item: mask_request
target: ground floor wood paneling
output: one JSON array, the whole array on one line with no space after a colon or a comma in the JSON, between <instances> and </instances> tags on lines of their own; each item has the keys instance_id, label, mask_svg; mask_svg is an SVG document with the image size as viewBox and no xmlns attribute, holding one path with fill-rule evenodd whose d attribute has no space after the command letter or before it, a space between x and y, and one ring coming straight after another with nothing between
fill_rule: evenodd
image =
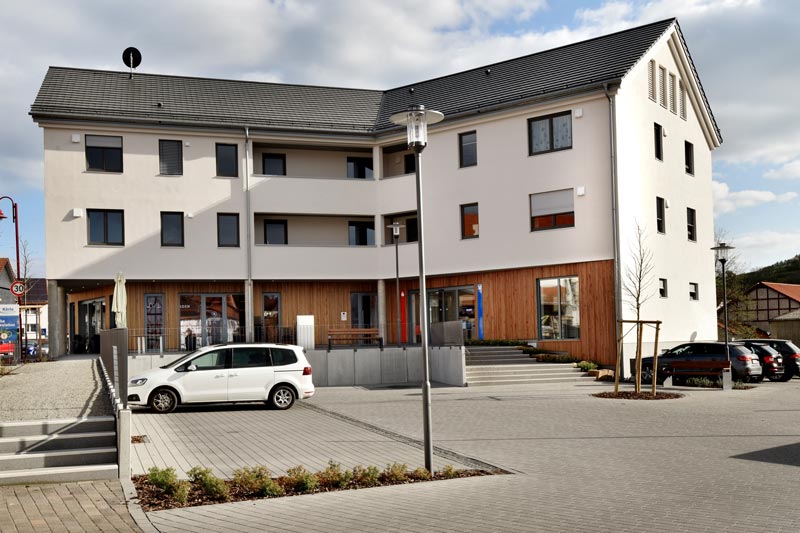
<instances>
[{"instance_id":1,"label":"ground floor wood paneling","mask_svg":"<svg viewBox=\"0 0 800 533\"><path fill-rule=\"evenodd\" d=\"M564 352L611 366L615 360L613 261L589 262L429 277L427 281L428 290L460 287L472 290L476 296L481 285L483 313L483 338L537 340L540 347ZM253 312L257 339L259 330L265 326L264 295L280 294L279 316L270 323L292 329L298 315L314 315L316 344L326 344L328 328L349 327L353 318L351 300L353 293L374 294L378 292L378 281L255 281L253 287ZM237 295L243 303L244 282L145 282L132 280L127 282L128 310L128 326L132 336L145 332L146 295L159 294L163 299L163 326L168 331L165 349L180 349L183 336L181 329L181 295ZM540 280L577 276L579 295L579 338L567 340L538 339L540 319L537 309L537 284ZM385 323L371 326L384 328L387 343L397 343L397 307L395 279L385 280ZM103 327L110 327L112 285L91 290L70 292L68 302L73 303L100 298L105 300L107 311L103 320ZM418 279L400 280L407 315L406 320L410 320L410 293L418 290ZM237 312L243 326L243 310L229 310L228 315Z\"/></svg>"}]
</instances>

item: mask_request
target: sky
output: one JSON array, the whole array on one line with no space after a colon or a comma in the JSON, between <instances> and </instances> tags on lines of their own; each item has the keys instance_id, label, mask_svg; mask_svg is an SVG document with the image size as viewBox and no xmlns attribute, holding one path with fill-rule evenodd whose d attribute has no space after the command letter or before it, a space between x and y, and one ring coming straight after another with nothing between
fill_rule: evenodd
<instances>
[{"instance_id":1,"label":"sky","mask_svg":"<svg viewBox=\"0 0 800 533\"><path fill-rule=\"evenodd\" d=\"M0 195L12 196L19 206L20 239L27 242L30 276L44 276L45 255L42 132L27 115L49 65L123 71L121 51L135 45L144 55L140 72L375 89L387 89L496 62L667 18L677 17L725 142L714 152L713 189L716 227L737 250L740 269L746 271L800 254L800 107L797 102L800 79L800 21L796 0L663 0L641 1L565 0L147 0L128 2L101 0L38 0L33 4L16 0L0 0ZM0 209L10 217L0 222L0 256L15 258L11 202L0 199Z\"/></svg>"}]
</instances>

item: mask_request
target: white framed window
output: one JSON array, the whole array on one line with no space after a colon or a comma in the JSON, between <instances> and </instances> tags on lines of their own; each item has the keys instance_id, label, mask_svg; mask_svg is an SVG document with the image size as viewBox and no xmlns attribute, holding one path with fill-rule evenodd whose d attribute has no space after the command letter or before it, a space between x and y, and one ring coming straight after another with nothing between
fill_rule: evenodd
<instances>
[{"instance_id":1,"label":"white framed window","mask_svg":"<svg viewBox=\"0 0 800 533\"><path fill-rule=\"evenodd\" d=\"M576 339L580 339L580 311L579 280L578 276L544 279L537 280L538 336L539 340Z\"/></svg>"},{"instance_id":2,"label":"white framed window","mask_svg":"<svg viewBox=\"0 0 800 533\"><path fill-rule=\"evenodd\" d=\"M655 71L656 67L655 60L650 60L648 66L648 95L651 100L656 101L656 92L655 75Z\"/></svg>"},{"instance_id":3,"label":"white framed window","mask_svg":"<svg viewBox=\"0 0 800 533\"><path fill-rule=\"evenodd\" d=\"M667 107L667 72L665 67L659 67L659 102L662 107Z\"/></svg>"},{"instance_id":4,"label":"white framed window","mask_svg":"<svg viewBox=\"0 0 800 533\"><path fill-rule=\"evenodd\" d=\"M666 278L659 278L659 296L662 298L667 298L668 296L668 283Z\"/></svg>"},{"instance_id":5,"label":"white framed window","mask_svg":"<svg viewBox=\"0 0 800 533\"><path fill-rule=\"evenodd\" d=\"M679 113L681 118L685 120L687 119L686 100L686 90L683 82L679 79Z\"/></svg>"},{"instance_id":6,"label":"white framed window","mask_svg":"<svg viewBox=\"0 0 800 533\"><path fill-rule=\"evenodd\" d=\"M689 282L689 298L691 301L695 301L699 300L699 287L698 283Z\"/></svg>"},{"instance_id":7,"label":"white framed window","mask_svg":"<svg viewBox=\"0 0 800 533\"><path fill-rule=\"evenodd\" d=\"M674 115L676 112L676 78L674 74L670 73L669 76L669 109Z\"/></svg>"}]
</instances>

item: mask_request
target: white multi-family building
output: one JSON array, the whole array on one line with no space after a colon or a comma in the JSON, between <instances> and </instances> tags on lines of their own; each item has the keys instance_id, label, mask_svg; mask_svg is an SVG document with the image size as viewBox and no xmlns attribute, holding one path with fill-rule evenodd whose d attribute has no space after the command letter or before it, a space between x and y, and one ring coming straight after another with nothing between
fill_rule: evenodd
<instances>
[{"instance_id":1,"label":"white multi-family building","mask_svg":"<svg viewBox=\"0 0 800 533\"><path fill-rule=\"evenodd\" d=\"M314 315L316 342L324 343L329 328L378 327L387 343L418 342L418 261L414 158L406 144L405 129L390 123L388 116L417 103L444 113L445 120L431 127L423 157L424 236L431 322L460 323L465 338L536 340L542 346L613 365L617 318L633 318L623 295L624 273L631 267L637 225L653 258L651 296L642 306L641 319L662 320L661 344L716 338L711 153L722 141L677 21L673 19L386 91L291 85L51 67L30 112L44 132L46 230L52 355L69 348L93 350L97 330L113 326L111 301L115 276L121 271L127 280L127 323L134 337L143 335L148 349L179 350L201 343L246 339L292 340L297 315ZM389 223L404 223L399 242L400 306L395 296L395 248Z\"/></svg>"}]
</instances>

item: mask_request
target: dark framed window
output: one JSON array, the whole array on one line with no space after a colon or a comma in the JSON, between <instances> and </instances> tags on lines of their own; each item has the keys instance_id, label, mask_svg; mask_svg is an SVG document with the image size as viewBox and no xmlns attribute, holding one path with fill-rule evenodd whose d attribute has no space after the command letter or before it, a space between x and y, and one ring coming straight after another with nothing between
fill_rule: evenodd
<instances>
[{"instance_id":1,"label":"dark framed window","mask_svg":"<svg viewBox=\"0 0 800 533\"><path fill-rule=\"evenodd\" d=\"M182 212L161 212L161 246L172 247L180 247L184 246L184 218Z\"/></svg>"},{"instance_id":2,"label":"dark framed window","mask_svg":"<svg viewBox=\"0 0 800 533\"><path fill-rule=\"evenodd\" d=\"M268 219L264 221L264 228L265 244L278 245L284 245L288 244L287 225L288 224L287 220L276 220Z\"/></svg>"},{"instance_id":3,"label":"dark framed window","mask_svg":"<svg viewBox=\"0 0 800 533\"><path fill-rule=\"evenodd\" d=\"M266 153L263 156L263 173L267 175L273 175L286 176L286 154Z\"/></svg>"},{"instance_id":4,"label":"dark framed window","mask_svg":"<svg viewBox=\"0 0 800 533\"><path fill-rule=\"evenodd\" d=\"M122 136L112 136L86 135L85 138L87 170L94 171L111 172L115 172L119 173L123 171L122 142Z\"/></svg>"},{"instance_id":5,"label":"dark framed window","mask_svg":"<svg viewBox=\"0 0 800 533\"><path fill-rule=\"evenodd\" d=\"M415 216L415 218L409 218L405 221L406 229L406 242L417 242L419 238L418 227L418 220Z\"/></svg>"},{"instance_id":6,"label":"dark framed window","mask_svg":"<svg viewBox=\"0 0 800 533\"><path fill-rule=\"evenodd\" d=\"M693 144L685 140L685 171L687 174L694 175L694 155Z\"/></svg>"},{"instance_id":7,"label":"dark framed window","mask_svg":"<svg viewBox=\"0 0 800 533\"><path fill-rule=\"evenodd\" d=\"M662 298L667 298L668 296L668 288L667 279L663 278L659 278L659 296Z\"/></svg>"},{"instance_id":8,"label":"dark framed window","mask_svg":"<svg viewBox=\"0 0 800 533\"><path fill-rule=\"evenodd\" d=\"M469 204L460 205L461 221L461 239L467 239L475 238L479 237L479 214L478 203L473 203Z\"/></svg>"},{"instance_id":9,"label":"dark framed window","mask_svg":"<svg viewBox=\"0 0 800 533\"><path fill-rule=\"evenodd\" d=\"M477 135L476 131L472 131L459 134L459 166L462 168L477 165Z\"/></svg>"},{"instance_id":10,"label":"dark framed window","mask_svg":"<svg viewBox=\"0 0 800 533\"><path fill-rule=\"evenodd\" d=\"M655 158L660 161L663 161L663 129L661 125L657 123L654 123L654 144Z\"/></svg>"},{"instance_id":11,"label":"dark framed window","mask_svg":"<svg viewBox=\"0 0 800 533\"><path fill-rule=\"evenodd\" d=\"M656 215L657 229L658 233L664 234L666 229L665 220L665 208L666 206L664 198L658 197L656 199Z\"/></svg>"},{"instance_id":12,"label":"dark framed window","mask_svg":"<svg viewBox=\"0 0 800 533\"><path fill-rule=\"evenodd\" d=\"M348 221L349 239L349 246L370 246L374 245L375 241L374 221Z\"/></svg>"},{"instance_id":13,"label":"dark framed window","mask_svg":"<svg viewBox=\"0 0 800 533\"><path fill-rule=\"evenodd\" d=\"M560 228L571 227L575 225L573 189L565 189L563 190L532 194L530 196L531 224L531 231L536 231Z\"/></svg>"},{"instance_id":14,"label":"dark framed window","mask_svg":"<svg viewBox=\"0 0 800 533\"><path fill-rule=\"evenodd\" d=\"M88 244L93 245L124 245L124 214L123 210L109 210L87 209L88 233Z\"/></svg>"},{"instance_id":15,"label":"dark framed window","mask_svg":"<svg viewBox=\"0 0 800 533\"><path fill-rule=\"evenodd\" d=\"M416 169L416 158L414 153L409 154L404 154L404 174L415 173Z\"/></svg>"},{"instance_id":16,"label":"dark framed window","mask_svg":"<svg viewBox=\"0 0 800 533\"><path fill-rule=\"evenodd\" d=\"M263 347L237 347L233 349L231 368L257 368L270 366L269 348Z\"/></svg>"},{"instance_id":17,"label":"dark framed window","mask_svg":"<svg viewBox=\"0 0 800 533\"><path fill-rule=\"evenodd\" d=\"M538 310L538 336L539 340L580 339L580 312L579 279L576 275L562 278L542 279L537 280L537 291L536 298Z\"/></svg>"},{"instance_id":18,"label":"dark framed window","mask_svg":"<svg viewBox=\"0 0 800 533\"><path fill-rule=\"evenodd\" d=\"M347 157L347 177L353 179L373 179L373 161L371 157Z\"/></svg>"},{"instance_id":19,"label":"dark framed window","mask_svg":"<svg viewBox=\"0 0 800 533\"><path fill-rule=\"evenodd\" d=\"M144 294L145 331L146 339L146 347L148 351L159 351L163 349L163 336L165 332L164 315L164 294Z\"/></svg>"},{"instance_id":20,"label":"dark framed window","mask_svg":"<svg viewBox=\"0 0 800 533\"><path fill-rule=\"evenodd\" d=\"M235 144L228 144L216 143L216 175L222 177L238 177L238 146Z\"/></svg>"},{"instance_id":21,"label":"dark framed window","mask_svg":"<svg viewBox=\"0 0 800 533\"><path fill-rule=\"evenodd\" d=\"M183 175L182 145L182 141L178 140L159 140L159 172L163 175Z\"/></svg>"},{"instance_id":22,"label":"dark framed window","mask_svg":"<svg viewBox=\"0 0 800 533\"><path fill-rule=\"evenodd\" d=\"M571 111L561 113L528 119L529 155L533 155L572 148L572 128Z\"/></svg>"},{"instance_id":23,"label":"dark framed window","mask_svg":"<svg viewBox=\"0 0 800 533\"><path fill-rule=\"evenodd\" d=\"M690 281L689 286L689 299L693 301L695 301L699 300L699 288L698 283L691 283Z\"/></svg>"},{"instance_id":24,"label":"dark framed window","mask_svg":"<svg viewBox=\"0 0 800 533\"><path fill-rule=\"evenodd\" d=\"M239 213L217 213L217 225L218 247L240 247L239 234Z\"/></svg>"},{"instance_id":25,"label":"dark framed window","mask_svg":"<svg viewBox=\"0 0 800 533\"><path fill-rule=\"evenodd\" d=\"M696 217L696 213L695 209L689 208L687 206L687 225L688 239L691 241L696 242L697 238Z\"/></svg>"}]
</instances>

